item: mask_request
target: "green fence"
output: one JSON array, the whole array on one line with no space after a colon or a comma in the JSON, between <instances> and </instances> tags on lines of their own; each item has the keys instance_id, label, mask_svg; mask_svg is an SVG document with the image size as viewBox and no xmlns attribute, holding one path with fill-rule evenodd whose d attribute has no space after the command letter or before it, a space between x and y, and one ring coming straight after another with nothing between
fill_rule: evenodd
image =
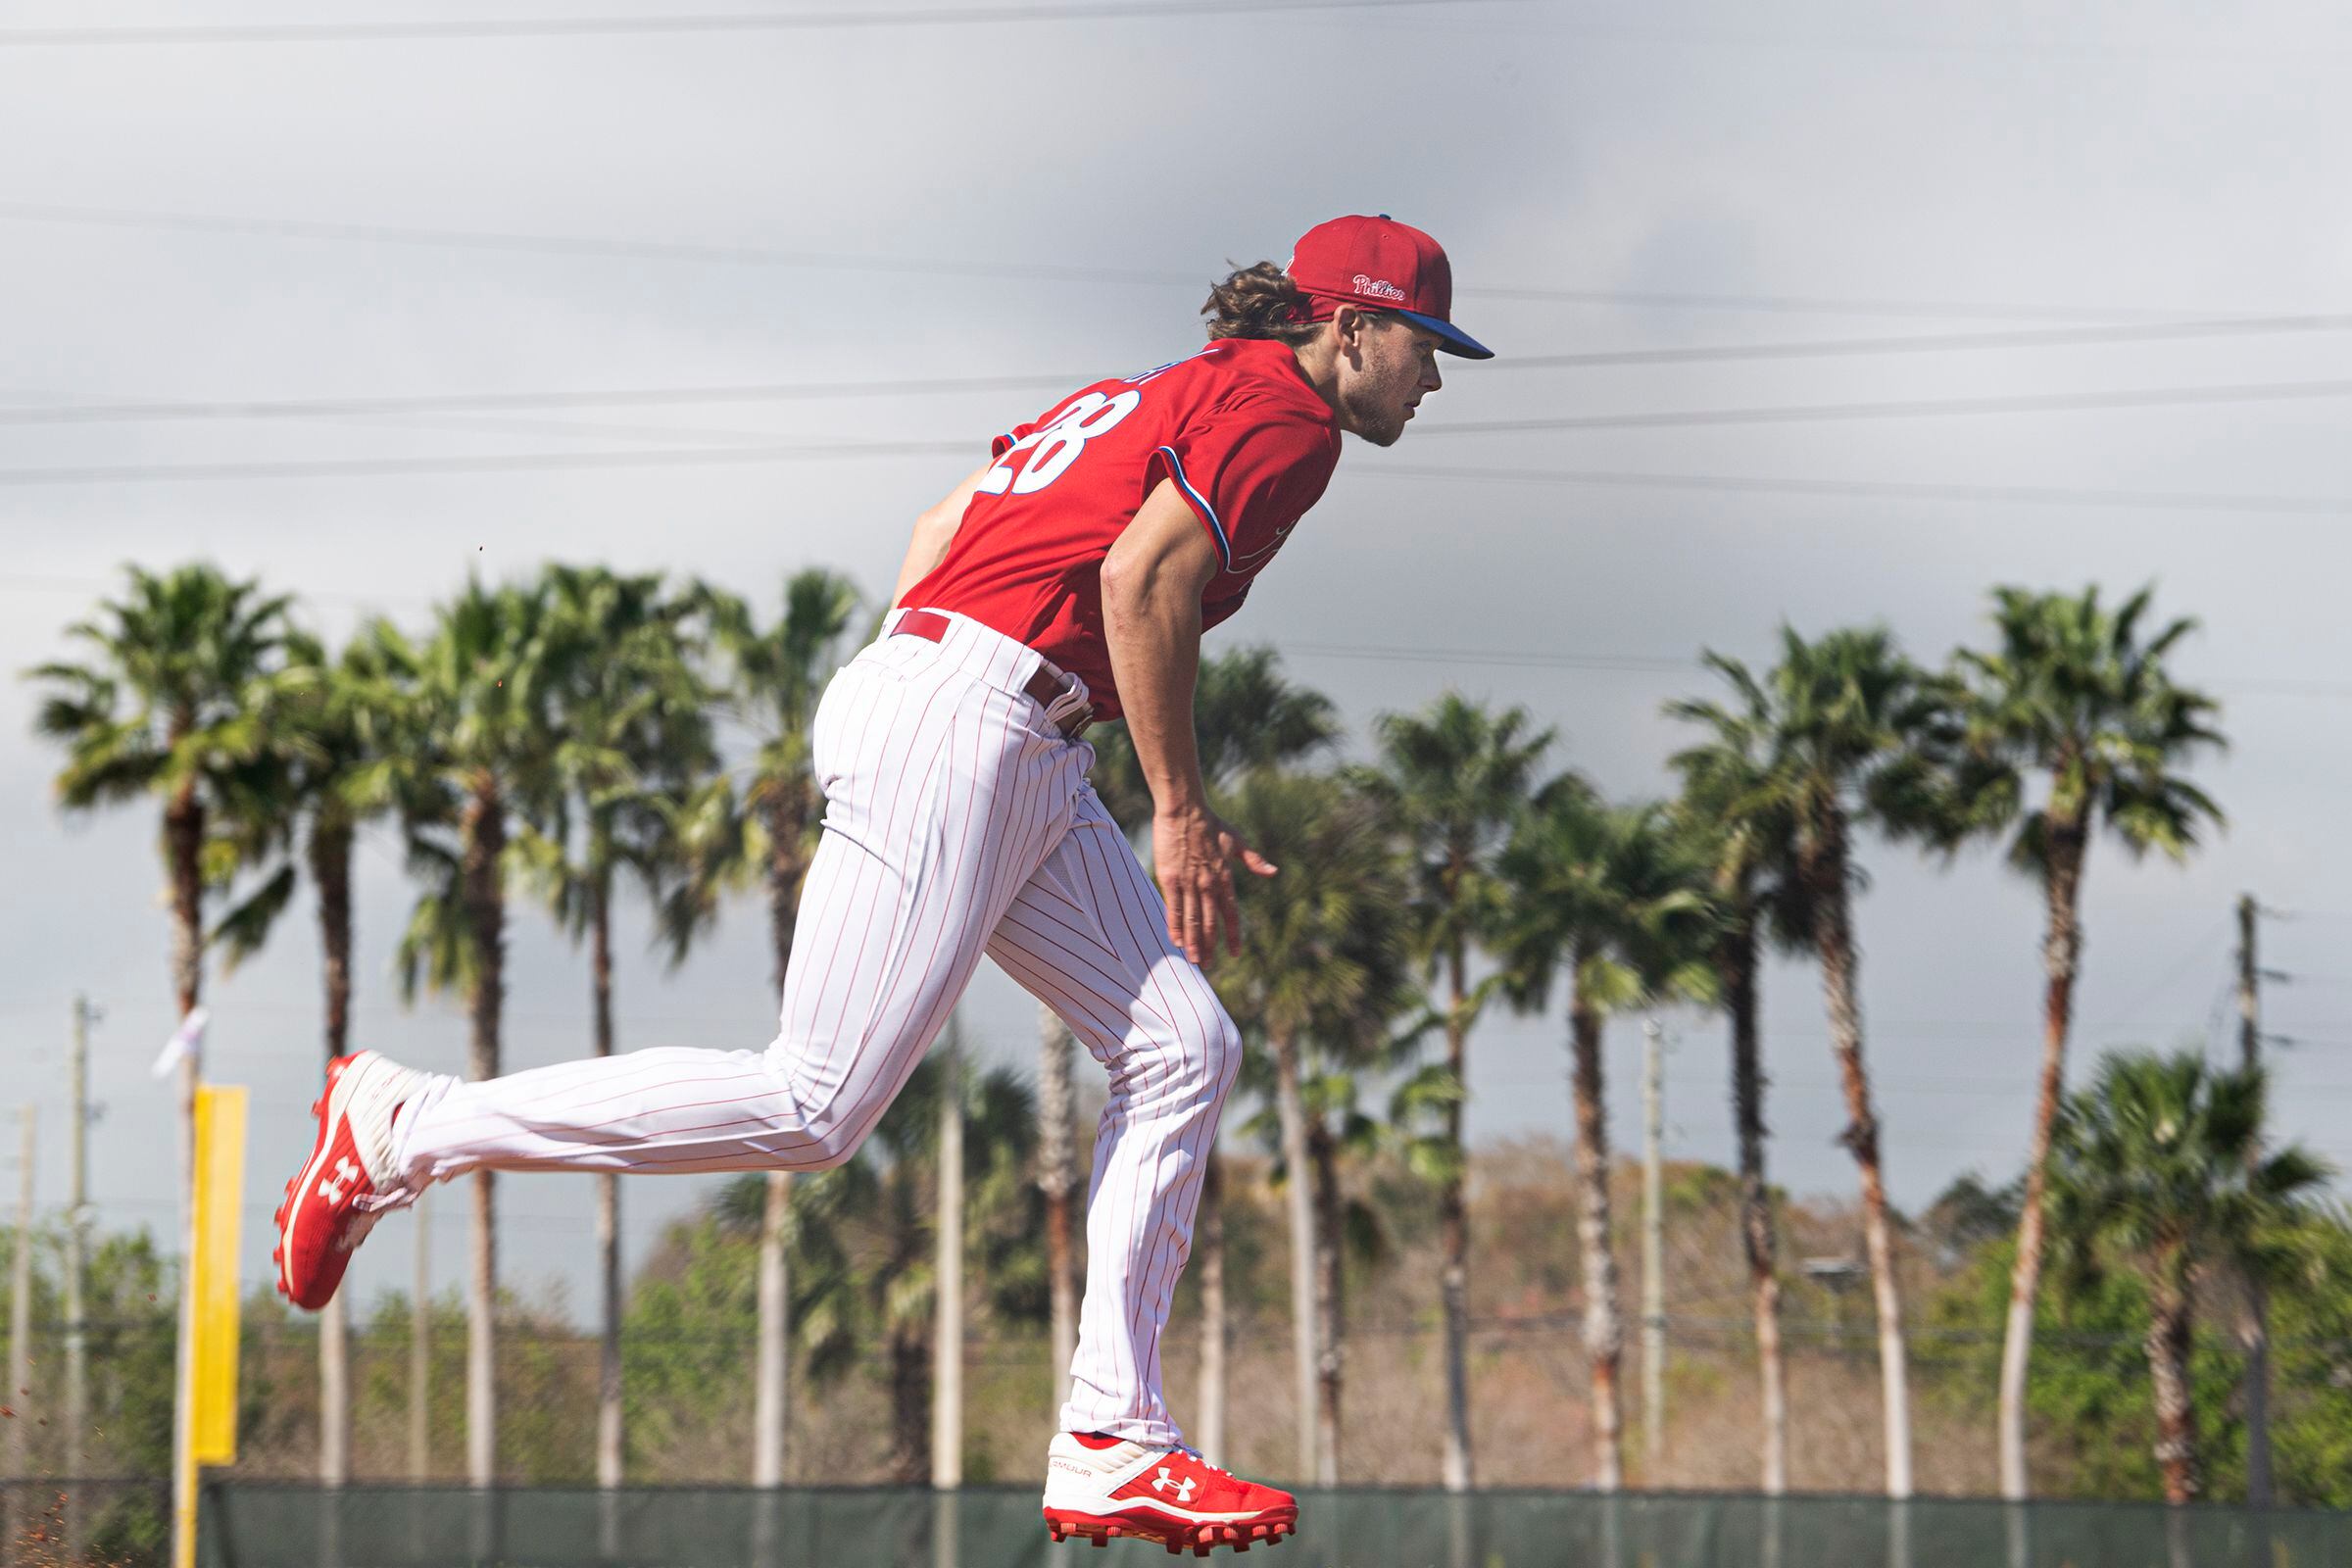
<instances>
[{"instance_id":1,"label":"green fence","mask_svg":"<svg viewBox=\"0 0 2352 1568\"><path fill-rule=\"evenodd\" d=\"M1992 1500L1925 1499L1899 1505L1863 1497L1639 1494L1488 1492L1461 1498L1421 1491L1344 1490L1301 1494L1301 1530L1268 1568L2339 1568L2352 1563L2352 1514L2050 1502L2013 1509ZM207 1489L201 1536L206 1568L933 1568L1162 1561L1163 1549L1144 1543L1052 1545L1043 1533L1035 1488L971 1488L951 1495L907 1489L632 1489L605 1494L589 1489L347 1488L337 1494L291 1485L220 1484Z\"/></svg>"}]
</instances>

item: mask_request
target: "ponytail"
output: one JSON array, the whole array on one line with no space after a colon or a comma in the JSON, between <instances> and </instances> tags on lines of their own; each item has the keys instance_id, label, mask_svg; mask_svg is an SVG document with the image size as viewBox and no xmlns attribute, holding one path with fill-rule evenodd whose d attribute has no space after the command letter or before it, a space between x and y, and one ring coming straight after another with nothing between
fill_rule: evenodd
<instances>
[{"instance_id":1,"label":"ponytail","mask_svg":"<svg viewBox=\"0 0 2352 1568\"><path fill-rule=\"evenodd\" d=\"M1309 304L1294 280L1281 269L1268 261L1238 270L1213 287L1200 312L1207 319L1210 340L1234 338L1274 340L1296 347L1317 336L1323 324L1307 319Z\"/></svg>"}]
</instances>

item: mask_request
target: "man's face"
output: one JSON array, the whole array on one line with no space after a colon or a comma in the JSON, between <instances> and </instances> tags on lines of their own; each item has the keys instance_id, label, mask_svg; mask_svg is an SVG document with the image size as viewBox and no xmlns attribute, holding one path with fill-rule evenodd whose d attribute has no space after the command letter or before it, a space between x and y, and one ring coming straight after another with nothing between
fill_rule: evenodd
<instances>
[{"instance_id":1,"label":"man's face","mask_svg":"<svg viewBox=\"0 0 2352 1568\"><path fill-rule=\"evenodd\" d=\"M1436 362L1439 336L1399 318L1359 320L1351 334L1343 334L1338 369L1337 400L1345 427L1375 446L1394 446L1422 398L1443 385Z\"/></svg>"}]
</instances>

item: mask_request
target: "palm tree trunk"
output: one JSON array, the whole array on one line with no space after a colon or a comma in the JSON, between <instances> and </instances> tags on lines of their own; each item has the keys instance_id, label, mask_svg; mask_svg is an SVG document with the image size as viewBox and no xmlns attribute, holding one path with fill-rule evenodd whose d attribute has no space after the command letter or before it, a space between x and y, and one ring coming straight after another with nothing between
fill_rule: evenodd
<instances>
[{"instance_id":1,"label":"palm tree trunk","mask_svg":"<svg viewBox=\"0 0 2352 1568\"><path fill-rule=\"evenodd\" d=\"M892 1418L890 1464L892 1480L907 1485L920 1485L926 1480L933 1366L932 1348L918 1329L892 1330L888 1343Z\"/></svg>"},{"instance_id":2,"label":"palm tree trunk","mask_svg":"<svg viewBox=\"0 0 2352 1568\"><path fill-rule=\"evenodd\" d=\"M1725 1005L1731 1019L1733 1095L1740 1152L1741 1233L1750 1279L1761 1386L1761 1490L1770 1496L1786 1493L1788 1481L1788 1412L1782 1340L1776 1239L1765 1163L1764 1077L1760 1065L1756 938L1752 918L1726 935L1718 963Z\"/></svg>"},{"instance_id":3,"label":"palm tree trunk","mask_svg":"<svg viewBox=\"0 0 2352 1568\"><path fill-rule=\"evenodd\" d=\"M1045 1199L1047 1254L1051 1301L1051 1339L1054 1399L1057 1407L1074 1363L1080 1288L1072 1227L1073 1195L1076 1184L1073 1068L1074 1038L1051 1005L1037 1004L1040 1035L1038 1182Z\"/></svg>"},{"instance_id":4,"label":"palm tree trunk","mask_svg":"<svg viewBox=\"0 0 2352 1568\"><path fill-rule=\"evenodd\" d=\"M814 808L808 803L784 799L787 792L779 790L766 806L764 822L769 838L769 860L766 879L770 917L773 984L782 993L797 927L797 907L808 865L807 841Z\"/></svg>"},{"instance_id":5,"label":"palm tree trunk","mask_svg":"<svg viewBox=\"0 0 2352 1568\"><path fill-rule=\"evenodd\" d=\"M1903 1500L1912 1494L1912 1461L1905 1342L1876 1117L1864 1058L1858 981L1859 956L1852 935L1844 820L1835 814L1823 826L1807 856L1806 878L1817 907L1816 940L1833 1046L1840 1071L1849 1120L1841 1139L1853 1154L1859 1169L1866 1250L1873 1277L1882 1367L1887 1497Z\"/></svg>"},{"instance_id":6,"label":"palm tree trunk","mask_svg":"<svg viewBox=\"0 0 2352 1568\"><path fill-rule=\"evenodd\" d=\"M788 1415L790 1306L785 1241L791 1195L791 1172L771 1171L767 1174L758 1261L753 1484L773 1489L783 1484ZM797 926L797 904L807 864L799 850L806 836L805 823L780 800L770 800L764 820L771 840L768 872L772 976L781 997Z\"/></svg>"},{"instance_id":7,"label":"palm tree trunk","mask_svg":"<svg viewBox=\"0 0 2352 1568\"><path fill-rule=\"evenodd\" d=\"M932 1399L929 1480L934 1490L953 1490L961 1486L963 1375L963 1226L965 1200L963 1083L965 1058L959 1013L951 1012L946 1032L944 1084L937 1132Z\"/></svg>"},{"instance_id":8,"label":"palm tree trunk","mask_svg":"<svg viewBox=\"0 0 2352 1568\"><path fill-rule=\"evenodd\" d=\"M2183 1250L2177 1242L2166 1244L2157 1253L2151 1286L2151 1320L2145 1345L2152 1375L2158 1434L2154 1451L2161 1470L2167 1503L2179 1506L2192 1501L2198 1490L2195 1416L2187 1374L2192 1333L2191 1304Z\"/></svg>"},{"instance_id":9,"label":"palm tree trunk","mask_svg":"<svg viewBox=\"0 0 2352 1568\"><path fill-rule=\"evenodd\" d=\"M1467 1493L1473 1484L1473 1458L1468 1412L1467 1366L1468 1298L1467 1278L1468 1232L1466 1152L1463 1148L1462 1105L1457 1098L1445 1106L1444 1142L1455 1164L1440 1193L1440 1224L1443 1253L1442 1277L1446 1402L1443 1480L1446 1492ZM1448 955L1450 1003L1446 1025L1448 1068L1457 1084L1466 1083L1466 954L1458 941Z\"/></svg>"},{"instance_id":10,"label":"palm tree trunk","mask_svg":"<svg viewBox=\"0 0 2352 1568\"><path fill-rule=\"evenodd\" d=\"M1296 1425L1296 1473L1302 1482L1317 1475L1315 1419L1318 1364L1314 1251L1315 1242L1313 1174L1308 1157L1306 1120L1301 1098L1296 1042L1286 1036L1271 1039L1277 1081L1277 1110L1286 1178L1286 1205L1289 1228Z\"/></svg>"},{"instance_id":11,"label":"palm tree trunk","mask_svg":"<svg viewBox=\"0 0 2352 1568\"><path fill-rule=\"evenodd\" d=\"M623 1288L620 1250L617 1176L609 1172L597 1176L596 1216L602 1318L596 1456L598 1485L606 1491L622 1485L624 1443L620 1339ZM609 879L599 879L589 889L594 1050L598 1057L611 1057L614 1048Z\"/></svg>"},{"instance_id":12,"label":"palm tree trunk","mask_svg":"<svg viewBox=\"0 0 2352 1568\"><path fill-rule=\"evenodd\" d=\"M312 880L318 899L324 995L324 1056L329 1063L347 1053L350 1005L352 930L350 862L355 831L346 813L323 802L314 812L308 848ZM347 1306L340 1291L321 1311L319 1341L319 1482L326 1488L340 1487L348 1479L351 1430Z\"/></svg>"},{"instance_id":13,"label":"palm tree trunk","mask_svg":"<svg viewBox=\"0 0 2352 1568\"><path fill-rule=\"evenodd\" d=\"M753 1485L772 1489L783 1485L788 1415L788 1281L785 1231L789 1212L791 1173L778 1170L767 1174L758 1263Z\"/></svg>"},{"instance_id":14,"label":"palm tree trunk","mask_svg":"<svg viewBox=\"0 0 2352 1568\"><path fill-rule=\"evenodd\" d=\"M2276 1505L2269 1406L2271 1376L2268 1285L2253 1268L2239 1269L2243 1292L2236 1328L2244 1362L2241 1384L2246 1414L2246 1501L2251 1508L2268 1509ZM2240 939L2238 998L2242 1069L2251 1072L2262 1068L2257 936L2258 902L2250 895L2244 895L2238 905ZM2246 1152L2249 1169L2258 1167L2262 1159L2262 1139L2250 1139Z\"/></svg>"},{"instance_id":15,"label":"palm tree trunk","mask_svg":"<svg viewBox=\"0 0 2352 1568\"><path fill-rule=\"evenodd\" d=\"M329 1061L347 1054L351 999L351 953L353 938L350 866L356 829L344 814L321 808L314 821L309 845L312 880L318 899L322 961L325 1055Z\"/></svg>"},{"instance_id":16,"label":"palm tree trunk","mask_svg":"<svg viewBox=\"0 0 2352 1568\"><path fill-rule=\"evenodd\" d=\"M179 786L167 804L165 814L165 839L173 921L172 975L178 1019L183 1018L197 1006L201 999L204 935L202 919L202 848L206 825L204 804L192 780Z\"/></svg>"},{"instance_id":17,"label":"palm tree trunk","mask_svg":"<svg viewBox=\"0 0 2352 1568\"><path fill-rule=\"evenodd\" d=\"M1998 1391L1998 1471L2002 1496L2017 1501L2028 1497L2026 1399L2035 1302L2045 1248L2045 1191L2049 1151L2063 1088L2072 996L2080 958L2079 897L2086 842L2080 823L2054 821L2050 827L2046 869L2044 1047L2011 1284Z\"/></svg>"},{"instance_id":18,"label":"palm tree trunk","mask_svg":"<svg viewBox=\"0 0 2352 1568\"><path fill-rule=\"evenodd\" d=\"M2270 1428L2270 1343L2268 1331L2268 1289L2265 1281L2248 1273L2244 1277L2238 1339L2245 1362L2242 1381L2247 1436L2247 1506L2265 1510L2276 1505Z\"/></svg>"},{"instance_id":19,"label":"palm tree trunk","mask_svg":"<svg viewBox=\"0 0 2352 1568\"><path fill-rule=\"evenodd\" d=\"M173 911L173 979L179 1018L184 1020L200 1003L203 954L201 853L205 828L203 804L191 779L176 788L166 808L165 837ZM181 1452L190 1436L193 1401L184 1396L193 1386L192 1353L194 1314L186 1275L183 1271L175 1340L174 1388L181 1395L173 1400L173 1452ZM178 1120L182 1131L179 1155L182 1190L192 1194L196 1177L195 1115L201 1066L196 1049L183 1053L177 1070ZM182 1223L180 1245L182 1262L192 1261L193 1224ZM70 1518L69 1555L78 1559L79 1514ZM69 1396L77 1402L81 1389L77 1378ZM184 725L173 724L174 744L183 737ZM78 1410L74 1410L74 1431L79 1434ZM180 1500L175 1483L175 1504Z\"/></svg>"},{"instance_id":20,"label":"palm tree trunk","mask_svg":"<svg viewBox=\"0 0 2352 1568\"><path fill-rule=\"evenodd\" d=\"M1571 1004L1572 1081L1577 1135L1575 1154L1579 1192L1578 1230L1585 1298L1584 1337L1590 1375L1595 1455L1595 1487L1612 1494L1623 1486L1619 1383L1623 1348L1608 1188L1609 1158L1603 1094L1600 1015L1586 1001L1579 978ZM1590 955L1580 947L1573 956L1571 973L1579 976Z\"/></svg>"},{"instance_id":21,"label":"palm tree trunk","mask_svg":"<svg viewBox=\"0 0 2352 1568\"><path fill-rule=\"evenodd\" d=\"M503 856L506 838L503 801L497 780L485 773L475 780L464 813L462 878L474 955L470 1010L469 1075L478 1082L498 1075L503 999ZM495 1337L496 1245L493 1172L475 1172L469 1286L466 1404L468 1476L473 1487L488 1488L496 1474Z\"/></svg>"},{"instance_id":22,"label":"palm tree trunk","mask_svg":"<svg viewBox=\"0 0 2352 1568\"><path fill-rule=\"evenodd\" d=\"M1228 1327L1225 1280L1224 1166L1221 1155L1212 1147L1206 1158L1197 1222L1202 1331L1197 1408L1199 1412L1200 1452L1211 1464L1221 1463L1225 1446L1225 1402Z\"/></svg>"},{"instance_id":23,"label":"palm tree trunk","mask_svg":"<svg viewBox=\"0 0 2352 1568\"><path fill-rule=\"evenodd\" d=\"M1314 1175L1316 1206L1316 1255L1315 1259L1319 1397L1317 1416L1317 1485L1330 1489L1339 1485L1344 1372L1343 1218L1345 1204L1337 1174L1337 1142L1319 1121L1310 1125L1308 1143L1310 1165Z\"/></svg>"}]
</instances>

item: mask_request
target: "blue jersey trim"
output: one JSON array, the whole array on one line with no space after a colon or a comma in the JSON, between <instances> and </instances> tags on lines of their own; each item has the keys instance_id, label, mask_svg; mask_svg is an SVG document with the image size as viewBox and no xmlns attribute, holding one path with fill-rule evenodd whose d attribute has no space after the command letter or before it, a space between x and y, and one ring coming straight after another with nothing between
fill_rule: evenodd
<instances>
[{"instance_id":1,"label":"blue jersey trim","mask_svg":"<svg viewBox=\"0 0 2352 1568\"><path fill-rule=\"evenodd\" d=\"M1163 445L1155 450L1166 457L1172 476L1200 514L1208 523L1217 543L1222 566L1229 572L1232 568L1232 549L1230 537L1211 504L1193 486L1185 472L1180 458L1172 447Z\"/></svg>"}]
</instances>

